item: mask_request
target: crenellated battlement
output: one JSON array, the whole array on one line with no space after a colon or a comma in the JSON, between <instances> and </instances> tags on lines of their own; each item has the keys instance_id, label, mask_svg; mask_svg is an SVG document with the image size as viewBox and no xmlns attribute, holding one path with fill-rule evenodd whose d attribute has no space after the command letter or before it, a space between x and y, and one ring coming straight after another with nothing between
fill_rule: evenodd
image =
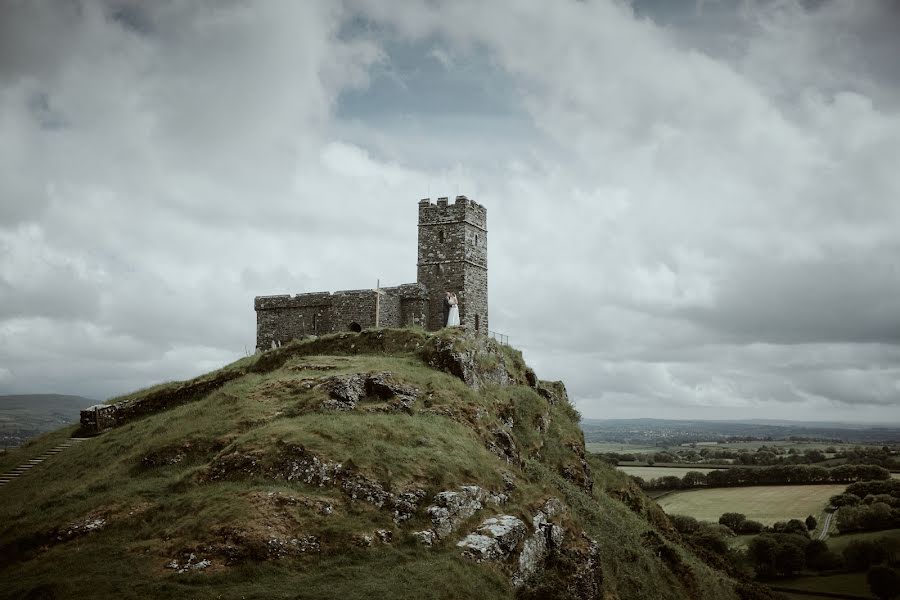
<instances>
[{"instance_id":1,"label":"crenellated battlement","mask_svg":"<svg viewBox=\"0 0 900 600\"><path fill-rule=\"evenodd\" d=\"M458 222L465 222L486 231L486 209L481 205L463 195L459 195L451 205L447 197L439 197L436 203L432 203L429 197L419 201L419 226L424 226L447 224Z\"/></svg>"}]
</instances>

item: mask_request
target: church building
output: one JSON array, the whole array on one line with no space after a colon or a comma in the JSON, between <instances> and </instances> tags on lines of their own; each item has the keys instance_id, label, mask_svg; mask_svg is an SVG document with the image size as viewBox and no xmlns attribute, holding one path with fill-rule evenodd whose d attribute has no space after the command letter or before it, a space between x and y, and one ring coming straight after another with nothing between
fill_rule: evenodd
<instances>
[{"instance_id":1,"label":"church building","mask_svg":"<svg viewBox=\"0 0 900 600\"><path fill-rule=\"evenodd\" d=\"M464 196L457 196L452 205L446 197L438 198L436 204L425 198L418 203L418 243L417 282L393 287L255 297L257 319L257 350L265 350L296 338L376 327L398 327L421 326L428 330L435 330L445 327L443 301L446 291L456 292L461 326L486 333L488 329L487 233L485 208Z\"/></svg>"}]
</instances>

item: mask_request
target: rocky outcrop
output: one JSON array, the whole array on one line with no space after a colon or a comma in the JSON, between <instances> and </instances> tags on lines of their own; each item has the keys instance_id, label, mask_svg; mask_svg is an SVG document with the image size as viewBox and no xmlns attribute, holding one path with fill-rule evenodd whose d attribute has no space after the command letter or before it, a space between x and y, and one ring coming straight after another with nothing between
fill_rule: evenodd
<instances>
[{"instance_id":1,"label":"rocky outcrop","mask_svg":"<svg viewBox=\"0 0 900 600\"><path fill-rule=\"evenodd\" d=\"M423 543L430 544L447 536L457 529L458 525L472 516L486 505L498 506L506 502L507 498L506 494L495 494L475 485L466 485L452 491L444 491L439 493L434 497L433 504L427 508L427 513L431 519L432 528L414 534Z\"/></svg>"},{"instance_id":2,"label":"rocky outcrop","mask_svg":"<svg viewBox=\"0 0 900 600\"><path fill-rule=\"evenodd\" d=\"M501 515L486 519L476 530L457 543L457 546L463 549L463 554L477 562L488 560L503 560L511 554L525 537L527 529L524 523L516 517L509 515Z\"/></svg>"},{"instance_id":3,"label":"rocky outcrop","mask_svg":"<svg viewBox=\"0 0 900 600\"><path fill-rule=\"evenodd\" d=\"M541 570L549 554L562 548L565 535L565 530L559 524L555 524L550 520L562 513L565 507L558 498L550 498L532 519L533 534L525 540L518 559L518 568L513 577L514 586L520 586Z\"/></svg>"},{"instance_id":4,"label":"rocky outcrop","mask_svg":"<svg viewBox=\"0 0 900 600\"><path fill-rule=\"evenodd\" d=\"M526 384L524 366L521 376L516 373L520 370L513 367L497 343L487 337L470 333L463 333L451 338L439 336L432 336L422 352L423 358L428 365L456 376L472 388L476 389L485 384L507 385L516 384Z\"/></svg>"},{"instance_id":5,"label":"rocky outcrop","mask_svg":"<svg viewBox=\"0 0 900 600\"><path fill-rule=\"evenodd\" d=\"M323 409L345 411L355 409L362 402L366 400L374 400L387 401L392 409L410 413L419 394L419 389L394 381L392 372L382 372L380 373L341 375L327 378L320 386L327 391L329 398L322 403Z\"/></svg>"},{"instance_id":6,"label":"rocky outcrop","mask_svg":"<svg viewBox=\"0 0 900 600\"><path fill-rule=\"evenodd\" d=\"M393 514L394 521L398 523L408 520L416 513L418 503L427 495L424 490L413 488L393 493L388 490L379 482L341 463L328 461L308 451L302 446L278 442L278 454L273 458L257 451L244 453L238 451L216 458L201 478L209 481L238 480L256 477L287 481L296 481L320 487L338 487L351 499L366 502L378 508L389 508Z\"/></svg>"}]
</instances>

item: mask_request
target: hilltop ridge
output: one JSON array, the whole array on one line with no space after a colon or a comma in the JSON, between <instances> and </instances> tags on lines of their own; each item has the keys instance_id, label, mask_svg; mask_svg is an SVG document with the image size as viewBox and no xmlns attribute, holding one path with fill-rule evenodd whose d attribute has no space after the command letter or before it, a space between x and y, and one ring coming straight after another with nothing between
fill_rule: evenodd
<instances>
[{"instance_id":1,"label":"hilltop ridge","mask_svg":"<svg viewBox=\"0 0 900 600\"><path fill-rule=\"evenodd\" d=\"M375 329L296 341L242 360L190 381L165 384L115 399L102 409L110 418L99 425L88 420L81 427L104 432L66 451L0 490L0 573L4 597L67 598L90 591L92 597L303 598L594 598L621 599L766 598L766 593L718 569L715 557L700 558L675 532L664 513L623 475L586 455L578 416L561 383L540 381L515 349L462 330ZM23 461L77 432L71 427L43 436L5 457L0 467Z\"/></svg>"}]
</instances>

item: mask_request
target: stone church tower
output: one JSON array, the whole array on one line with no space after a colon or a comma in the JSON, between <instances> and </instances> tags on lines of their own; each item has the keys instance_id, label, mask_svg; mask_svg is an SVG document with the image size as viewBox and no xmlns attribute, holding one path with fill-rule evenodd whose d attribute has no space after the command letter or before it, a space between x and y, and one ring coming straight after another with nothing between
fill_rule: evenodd
<instances>
[{"instance_id":1,"label":"stone church tower","mask_svg":"<svg viewBox=\"0 0 900 600\"><path fill-rule=\"evenodd\" d=\"M426 310L426 328L433 331L444 326L443 299L447 290L456 292L459 302L460 322L465 327L487 333L488 327L487 236L485 208L464 196L457 196L453 204L449 204L448 198L438 198L436 205L426 199L419 201L417 282L428 289L428 304Z\"/></svg>"}]
</instances>

